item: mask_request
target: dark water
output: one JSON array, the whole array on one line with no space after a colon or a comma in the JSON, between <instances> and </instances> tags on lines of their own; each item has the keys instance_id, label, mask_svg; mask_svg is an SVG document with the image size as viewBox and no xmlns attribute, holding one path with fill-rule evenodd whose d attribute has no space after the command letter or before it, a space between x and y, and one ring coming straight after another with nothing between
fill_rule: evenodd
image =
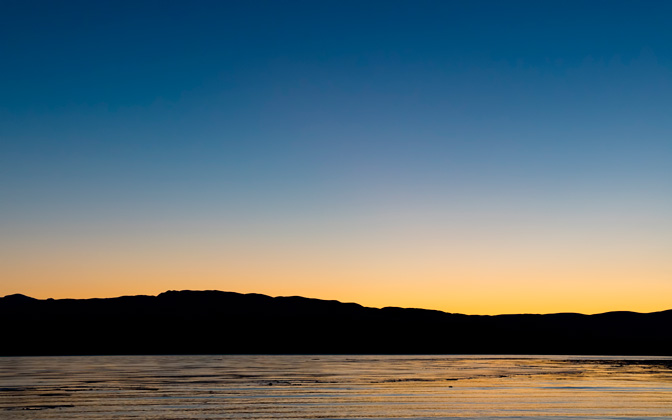
<instances>
[{"instance_id":1,"label":"dark water","mask_svg":"<svg viewBox=\"0 0 672 420\"><path fill-rule=\"evenodd\" d=\"M320 356L121 356L0 358L0 419L370 419L563 419L672 419L672 358L554 356L550 357L506 356Z\"/></svg>"}]
</instances>

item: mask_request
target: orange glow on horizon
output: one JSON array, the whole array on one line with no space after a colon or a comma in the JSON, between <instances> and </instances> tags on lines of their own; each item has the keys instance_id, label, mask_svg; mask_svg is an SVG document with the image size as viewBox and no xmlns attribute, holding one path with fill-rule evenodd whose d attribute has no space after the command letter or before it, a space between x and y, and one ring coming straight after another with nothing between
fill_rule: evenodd
<instances>
[{"instance_id":1,"label":"orange glow on horizon","mask_svg":"<svg viewBox=\"0 0 672 420\"><path fill-rule=\"evenodd\" d=\"M672 285L667 281L663 272L651 269L647 272L633 268L615 267L611 270L589 272L590 280L580 277L581 272L568 270L528 271L510 272L510 279L496 273L498 267L476 269L464 267L437 273L394 270L390 271L356 270L333 270L327 275L320 273L318 267L304 267L301 271L288 266L282 272L276 266L269 270L229 266L227 270L221 270L172 265L169 269L106 266L104 271L97 263L74 267L61 263L59 268L46 264L27 270L16 267L12 276L19 281L4 283L1 295L20 293L37 298L97 298L130 295L156 295L167 290L217 290L244 293L258 293L274 296L298 296L358 303L365 306L378 307L388 306L413 307L469 314L532 313L576 312L588 314L619 310L642 312L653 312L672 308L668 298L672 293ZM640 288L633 278L645 279L656 288ZM33 278L47 278L47 281L37 282ZM5 267L5 278L9 274Z\"/></svg>"},{"instance_id":2,"label":"orange glow on horizon","mask_svg":"<svg viewBox=\"0 0 672 420\"><path fill-rule=\"evenodd\" d=\"M581 225L553 226L530 220L516 224L521 215L511 216L511 223L472 223L468 229L446 223L437 216L426 214L425 220L400 211L380 221L355 220L343 225L275 225L231 227L205 222L201 225L115 226L113 230L77 224L52 233L17 229L15 236L9 231L0 245L0 296L19 293L38 298L86 298L144 294L155 295L168 290L216 290L283 296L294 295L351 302L374 307L392 306L413 307L471 314L580 312L588 314L620 310L649 312L672 309L672 262L666 237L658 233L655 221L646 229L636 226L616 232L601 225L597 217L591 231Z\"/></svg>"}]
</instances>

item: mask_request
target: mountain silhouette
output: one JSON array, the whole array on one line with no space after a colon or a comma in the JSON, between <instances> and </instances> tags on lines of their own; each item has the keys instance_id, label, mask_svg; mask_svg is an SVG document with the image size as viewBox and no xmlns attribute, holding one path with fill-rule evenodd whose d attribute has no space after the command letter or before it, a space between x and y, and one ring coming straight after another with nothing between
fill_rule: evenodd
<instances>
[{"instance_id":1,"label":"mountain silhouette","mask_svg":"<svg viewBox=\"0 0 672 420\"><path fill-rule=\"evenodd\" d=\"M129 296L101 299L36 299L18 294L0 297L0 320L2 324L0 355L167 354L524 354L672 355L672 310L651 313L617 312L589 315L575 313L503 315L489 316L456 314L424 309L390 307L379 309L352 303L297 297L272 297L260 294L245 294L217 291L169 291L155 296Z\"/></svg>"}]
</instances>

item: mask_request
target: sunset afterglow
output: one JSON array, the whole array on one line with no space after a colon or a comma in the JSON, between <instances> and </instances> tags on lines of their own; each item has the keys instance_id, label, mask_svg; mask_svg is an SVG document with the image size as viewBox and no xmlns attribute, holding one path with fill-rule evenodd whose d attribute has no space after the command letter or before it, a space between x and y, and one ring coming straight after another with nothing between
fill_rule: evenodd
<instances>
[{"instance_id":1,"label":"sunset afterglow","mask_svg":"<svg viewBox=\"0 0 672 420\"><path fill-rule=\"evenodd\" d=\"M0 15L0 239L0 296L19 293L38 298L80 298L162 293L167 290L215 290L340 300L370 306L416 307L471 314L633 311L648 312L672 309L672 57L671 2L552 2L328 2L102 2L42 3L37 14L29 2L11 2Z\"/></svg>"}]
</instances>

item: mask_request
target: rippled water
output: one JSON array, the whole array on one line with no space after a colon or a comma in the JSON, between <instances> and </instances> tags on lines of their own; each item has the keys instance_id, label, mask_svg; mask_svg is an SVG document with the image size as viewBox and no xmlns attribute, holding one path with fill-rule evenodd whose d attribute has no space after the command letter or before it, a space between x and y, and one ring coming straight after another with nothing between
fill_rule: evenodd
<instances>
[{"instance_id":1,"label":"rippled water","mask_svg":"<svg viewBox=\"0 0 672 420\"><path fill-rule=\"evenodd\" d=\"M672 358L475 356L239 356L98 356L76 357L18 357L0 358L0 419L379 419L430 419L441 418L518 419L525 418L562 419L672 419Z\"/></svg>"}]
</instances>

